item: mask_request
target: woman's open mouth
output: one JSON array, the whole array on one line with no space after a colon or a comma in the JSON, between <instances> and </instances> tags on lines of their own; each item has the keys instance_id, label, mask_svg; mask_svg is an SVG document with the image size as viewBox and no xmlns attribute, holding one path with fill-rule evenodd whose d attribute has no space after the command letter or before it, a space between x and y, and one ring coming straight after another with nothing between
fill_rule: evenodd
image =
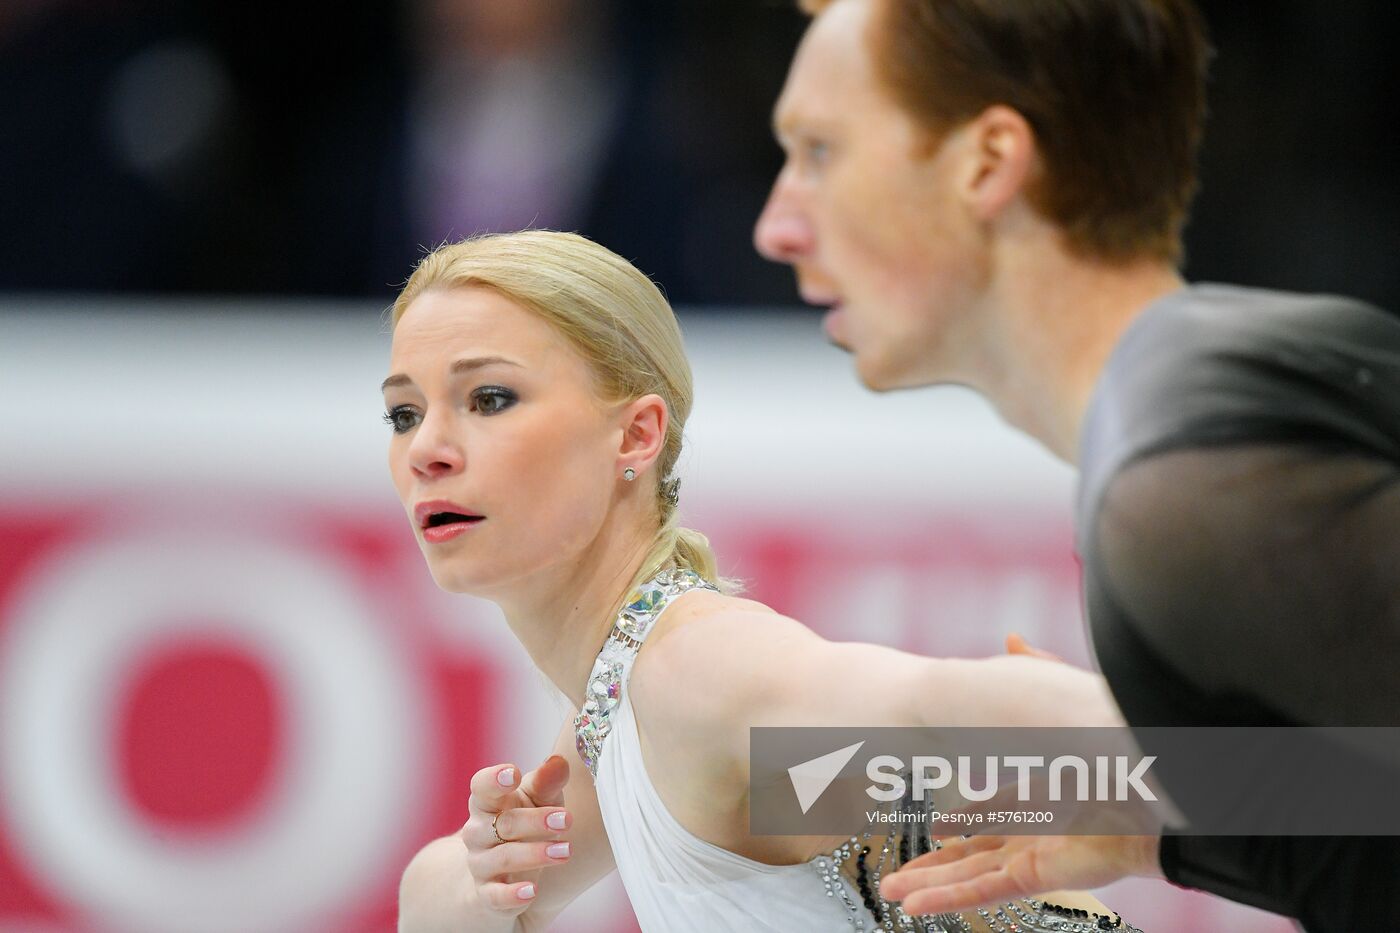
<instances>
[{"instance_id":1,"label":"woman's open mouth","mask_svg":"<svg viewBox=\"0 0 1400 933\"><path fill-rule=\"evenodd\" d=\"M425 540L431 543L441 543L455 538L485 520L485 517L447 500L436 500L422 503L415 507L414 514Z\"/></svg>"},{"instance_id":2,"label":"woman's open mouth","mask_svg":"<svg viewBox=\"0 0 1400 933\"><path fill-rule=\"evenodd\" d=\"M454 513L437 513L430 517L428 524L423 528L423 538L430 543L441 543L452 539L464 533L485 520L483 516L470 516Z\"/></svg>"}]
</instances>

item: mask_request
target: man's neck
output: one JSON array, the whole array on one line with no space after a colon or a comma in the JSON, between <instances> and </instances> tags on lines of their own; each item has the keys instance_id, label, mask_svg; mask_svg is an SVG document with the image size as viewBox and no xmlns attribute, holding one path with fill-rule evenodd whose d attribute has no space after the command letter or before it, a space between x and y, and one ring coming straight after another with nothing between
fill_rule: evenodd
<instances>
[{"instance_id":1,"label":"man's neck","mask_svg":"<svg viewBox=\"0 0 1400 933\"><path fill-rule=\"evenodd\" d=\"M1056 456L1072 464L1077 460L1082 426L1093 391L1111 353L1130 323L1150 304L1186 285L1175 269L1164 262L1145 262L1127 266L1092 264L1057 251L1041 251L1032 262L1017 262L1018 272L990 295L995 310L990 318L998 332L987 335L977 385L1009 423L1038 439Z\"/></svg>"}]
</instances>

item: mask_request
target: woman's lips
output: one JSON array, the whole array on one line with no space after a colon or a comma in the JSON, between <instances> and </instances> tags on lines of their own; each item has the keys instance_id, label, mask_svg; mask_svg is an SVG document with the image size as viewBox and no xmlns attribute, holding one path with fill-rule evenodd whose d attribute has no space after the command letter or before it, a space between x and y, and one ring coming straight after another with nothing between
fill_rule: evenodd
<instances>
[{"instance_id":1,"label":"woman's lips","mask_svg":"<svg viewBox=\"0 0 1400 933\"><path fill-rule=\"evenodd\" d=\"M413 509L413 518L423 535L424 540L430 543L440 543L448 541L469 530L471 526L485 519L473 509L445 499L421 501Z\"/></svg>"},{"instance_id":2,"label":"woman's lips","mask_svg":"<svg viewBox=\"0 0 1400 933\"><path fill-rule=\"evenodd\" d=\"M442 543L453 539L465 533L475 526L481 523L485 519L478 518L469 520L449 523L424 528L422 532L424 540L430 543Z\"/></svg>"}]
</instances>

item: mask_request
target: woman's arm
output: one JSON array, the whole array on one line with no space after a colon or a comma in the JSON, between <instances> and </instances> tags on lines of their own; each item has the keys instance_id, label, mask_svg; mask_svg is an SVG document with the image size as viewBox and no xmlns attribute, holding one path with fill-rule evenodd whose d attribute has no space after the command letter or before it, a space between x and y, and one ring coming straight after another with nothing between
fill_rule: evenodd
<instances>
[{"instance_id":1,"label":"woman's arm","mask_svg":"<svg viewBox=\"0 0 1400 933\"><path fill-rule=\"evenodd\" d=\"M668 735L684 735L680 749L702 749L678 773L704 773L704 779L676 782L666 800L683 824L704 838L731 846L746 844L750 728L766 726L1123 726L1122 719L1102 677L1056 660L1023 655L974 660L928 658L874 644L830 642L799 623L758 606L720 597L692 597L695 601L676 623L651 635L632 679L633 690L657 727L653 745L664 744ZM1012 850L1032 840L1084 849L1091 858L1099 856L1092 837L1008 837ZM1065 886L1052 876L1044 878L1024 874L999 900ZM1095 912L1108 911L1086 894L1062 894L1058 903ZM920 887L904 872L885 875L901 897ZM931 860L928 854L913 863L913 880L922 880ZM1155 840L1131 839L1134 851ZM796 846L786 857L803 857L804 847ZM950 869L955 877L967 864ZM916 914L930 910L918 903Z\"/></svg>"},{"instance_id":2,"label":"woman's arm","mask_svg":"<svg viewBox=\"0 0 1400 933\"><path fill-rule=\"evenodd\" d=\"M712 754L747 770L750 726L1123 726L1123 721L1102 676L1060 662L1029 656L999 656L986 659L928 658L876 644L828 641L795 620L762 609L730 608L718 597L646 647L651 656L639 666L633 678L645 678L651 695L684 698L668 705L668 719L690 730Z\"/></svg>"},{"instance_id":3,"label":"woman's arm","mask_svg":"<svg viewBox=\"0 0 1400 933\"><path fill-rule=\"evenodd\" d=\"M504 912L483 901L469 864L469 852L461 832L429 842L412 860L401 880L399 927L400 933L433 933L437 931L543 931L567 905L616 867L604 829L591 777L574 750L572 721L566 721L550 754L559 756L568 764L568 777L562 788L562 804L570 819L568 829L554 837L570 843L568 860L548 865L548 870L539 875L536 895L524 912Z\"/></svg>"}]
</instances>

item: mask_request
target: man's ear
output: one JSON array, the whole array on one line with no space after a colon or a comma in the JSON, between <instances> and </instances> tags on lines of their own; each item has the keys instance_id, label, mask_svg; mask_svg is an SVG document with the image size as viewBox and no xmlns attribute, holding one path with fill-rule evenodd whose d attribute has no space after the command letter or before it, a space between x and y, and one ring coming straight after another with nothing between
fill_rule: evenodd
<instances>
[{"instance_id":1,"label":"man's ear","mask_svg":"<svg viewBox=\"0 0 1400 933\"><path fill-rule=\"evenodd\" d=\"M664 446L669 420L668 409L663 399L655 394L647 394L625 405L619 415L622 433L618 465L619 472L629 467L641 475L660 457Z\"/></svg>"},{"instance_id":2,"label":"man's ear","mask_svg":"<svg viewBox=\"0 0 1400 933\"><path fill-rule=\"evenodd\" d=\"M1031 176L1037 157L1035 135L1027 120L1017 111L1004 105L993 105L955 131L961 153L961 164L958 178L960 195L973 217L982 222L991 222L1017 197L1022 194Z\"/></svg>"}]
</instances>

